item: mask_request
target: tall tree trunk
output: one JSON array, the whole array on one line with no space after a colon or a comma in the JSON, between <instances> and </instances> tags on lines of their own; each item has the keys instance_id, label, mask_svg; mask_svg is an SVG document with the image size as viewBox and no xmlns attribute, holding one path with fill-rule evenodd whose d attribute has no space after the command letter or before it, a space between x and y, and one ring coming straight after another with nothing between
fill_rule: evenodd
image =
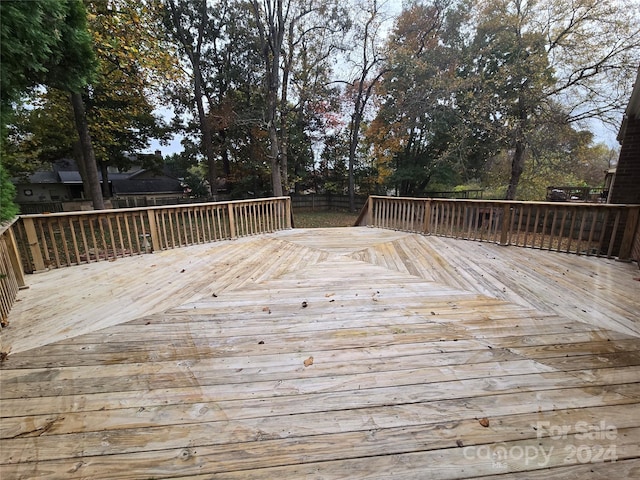
<instances>
[{"instance_id":1,"label":"tall tree trunk","mask_svg":"<svg viewBox=\"0 0 640 480\"><path fill-rule=\"evenodd\" d=\"M506 200L515 200L518 185L524 169L526 144L525 143L525 134L528 117L527 109L522 95L520 95L518 101L518 125L516 131L516 139L514 152L511 165L511 174L509 183L505 197Z\"/></svg>"},{"instance_id":2,"label":"tall tree trunk","mask_svg":"<svg viewBox=\"0 0 640 480\"><path fill-rule=\"evenodd\" d=\"M207 117L204 105L203 98L202 78L199 66L199 59L193 59L194 73L194 90L201 132L202 136L203 152L207 160L208 168L208 179L211 190L211 195L215 198L218 192L217 181L217 175L216 160L213 141L212 129Z\"/></svg>"},{"instance_id":3,"label":"tall tree trunk","mask_svg":"<svg viewBox=\"0 0 640 480\"><path fill-rule=\"evenodd\" d=\"M81 93L71 92L70 96L73 109L75 122L79 137L82 153L80 159L84 164L84 169L90 189L88 193L91 199L94 209L101 210L105 208L100 185L95 156L89 131L84 104Z\"/></svg>"},{"instance_id":4,"label":"tall tree trunk","mask_svg":"<svg viewBox=\"0 0 640 480\"><path fill-rule=\"evenodd\" d=\"M85 193L85 197L90 191L90 185L87 179L87 174L85 168L85 163L83 157L82 147L79 140L74 142L73 149L73 154L79 171L83 186L83 192Z\"/></svg>"},{"instance_id":5,"label":"tall tree trunk","mask_svg":"<svg viewBox=\"0 0 640 480\"><path fill-rule=\"evenodd\" d=\"M515 200L517 189L521 175L524 169L525 146L523 140L517 140L511 164L511 174L509 183L505 197L506 200Z\"/></svg>"},{"instance_id":6,"label":"tall tree trunk","mask_svg":"<svg viewBox=\"0 0 640 480\"><path fill-rule=\"evenodd\" d=\"M202 45L205 39L205 28L208 21L207 1L200 1L200 20L195 48L192 44L193 39L190 33L185 31L181 22L182 11L179 7L180 2L168 1L167 5L171 13L171 19L178 40L184 49L193 69L194 93L200 128L202 135L202 152L207 160L208 170L208 180L213 198L217 196L217 185L216 158L213 143L212 129L207 117L203 99L206 93L201 70L201 53Z\"/></svg>"},{"instance_id":7,"label":"tall tree trunk","mask_svg":"<svg viewBox=\"0 0 640 480\"><path fill-rule=\"evenodd\" d=\"M278 129L279 125L278 118L278 105L280 86L280 65L285 29L285 14L288 14L283 7L283 0L261 4L258 0L251 0L251 4L256 20L256 25L259 31L261 53L266 72L265 89L267 100L265 115L270 145L270 158L273 196L283 196L282 171L282 154ZM263 5L266 18L260 17Z\"/></svg>"},{"instance_id":8,"label":"tall tree trunk","mask_svg":"<svg viewBox=\"0 0 640 480\"><path fill-rule=\"evenodd\" d=\"M277 128L274 121L269 121L268 128L270 143L270 154L271 172L273 195L277 197L283 195L282 179L281 174L281 156L279 148L279 143L277 131Z\"/></svg>"},{"instance_id":9,"label":"tall tree trunk","mask_svg":"<svg viewBox=\"0 0 640 480\"><path fill-rule=\"evenodd\" d=\"M273 196L283 196L282 167L282 155L279 135L278 134L278 103L279 79L279 63L280 55L274 53L274 57L269 65L267 75L267 82L269 82L267 108L267 121L270 144L270 156Z\"/></svg>"},{"instance_id":10,"label":"tall tree trunk","mask_svg":"<svg viewBox=\"0 0 640 480\"><path fill-rule=\"evenodd\" d=\"M348 183L349 205L350 211L355 212L355 182L354 169L356 153L358 144L361 119L362 118L360 106L361 102L361 93L359 93L356 103L356 107L352 119L350 133L349 155L348 162Z\"/></svg>"},{"instance_id":11,"label":"tall tree trunk","mask_svg":"<svg viewBox=\"0 0 640 480\"><path fill-rule=\"evenodd\" d=\"M111 198L111 191L109 185L109 181L108 166L105 162L101 162L100 167L102 178L102 194L103 198Z\"/></svg>"},{"instance_id":12,"label":"tall tree trunk","mask_svg":"<svg viewBox=\"0 0 640 480\"><path fill-rule=\"evenodd\" d=\"M227 133L226 129L220 129L218 133L220 140L221 158L222 160L223 172L226 177L229 177L231 173L230 159L229 156L229 149L227 143Z\"/></svg>"}]
</instances>

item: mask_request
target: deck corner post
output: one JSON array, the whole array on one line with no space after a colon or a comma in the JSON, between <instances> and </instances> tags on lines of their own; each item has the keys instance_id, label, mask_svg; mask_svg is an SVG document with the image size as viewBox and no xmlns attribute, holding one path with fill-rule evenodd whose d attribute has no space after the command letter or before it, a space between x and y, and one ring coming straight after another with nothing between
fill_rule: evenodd
<instances>
[{"instance_id":1,"label":"deck corner post","mask_svg":"<svg viewBox=\"0 0 640 480\"><path fill-rule=\"evenodd\" d=\"M423 233L426 235L430 235L431 231L432 204L431 197L425 200L424 216Z\"/></svg>"},{"instance_id":2,"label":"deck corner post","mask_svg":"<svg viewBox=\"0 0 640 480\"><path fill-rule=\"evenodd\" d=\"M45 270L45 265L40 246L33 218L26 218L22 217L22 219L25 230L28 245L31 255L33 263L33 271L37 272Z\"/></svg>"},{"instance_id":3,"label":"deck corner post","mask_svg":"<svg viewBox=\"0 0 640 480\"><path fill-rule=\"evenodd\" d=\"M235 217L235 210L234 205L231 201L227 204L228 210L229 223L230 231L230 238L237 238L236 226Z\"/></svg>"},{"instance_id":4,"label":"deck corner post","mask_svg":"<svg viewBox=\"0 0 640 480\"><path fill-rule=\"evenodd\" d=\"M511 221L511 204L507 202L503 205L502 220L502 226L501 230L500 245L505 246L509 244L509 233Z\"/></svg>"},{"instance_id":5,"label":"deck corner post","mask_svg":"<svg viewBox=\"0 0 640 480\"><path fill-rule=\"evenodd\" d=\"M374 213L374 200L373 196L369 195L367 202L368 203L366 217L366 226L375 226L373 225Z\"/></svg>"},{"instance_id":6,"label":"deck corner post","mask_svg":"<svg viewBox=\"0 0 640 480\"><path fill-rule=\"evenodd\" d=\"M152 208L147 210L151 239L152 248L152 252L156 250L161 250L160 239L158 232L157 222L156 221L155 210Z\"/></svg>"}]
</instances>

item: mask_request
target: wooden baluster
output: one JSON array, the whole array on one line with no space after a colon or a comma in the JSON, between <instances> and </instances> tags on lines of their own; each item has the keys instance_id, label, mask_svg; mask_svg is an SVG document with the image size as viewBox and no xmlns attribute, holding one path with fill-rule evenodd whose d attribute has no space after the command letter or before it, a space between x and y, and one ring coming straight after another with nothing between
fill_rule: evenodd
<instances>
[{"instance_id":1,"label":"wooden baluster","mask_svg":"<svg viewBox=\"0 0 640 480\"><path fill-rule=\"evenodd\" d=\"M564 235L566 221L567 213L567 208L563 208L562 214L562 218L558 238L558 243L556 251L560 252L562 246L562 242Z\"/></svg>"},{"instance_id":2,"label":"wooden baluster","mask_svg":"<svg viewBox=\"0 0 640 480\"><path fill-rule=\"evenodd\" d=\"M228 203L227 206L228 206L229 226L229 234L231 238L235 238L237 237L236 230L235 213L234 204L232 203Z\"/></svg>"},{"instance_id":3,"label":"wooden baluster","mask_svg":"<svg viewBox=\"0 0 640 480\"><path fill-rule=\"evenodd\" d=\"M73 223L74 217L69 217L69 222L70 232L72 240L75 257L75 264L80 264L81 262L79 250L78 246L77 235ZM80 225L82 221L82 217L77 217Z\"/></svg>"},{"instance_id":4,"label":"wooden baluster","mask_svg":"<svg viewBox=\"0 0 640 480\"><path fill-rule=\"evenodd\" d=\"M45 221L49 235L50 242L51 244L51 248L53 251L55 262L55 267L60 269L61 265L59 254L59 251L53 226L53 222L52 217L48 217Z\"/></svg>"},{"instance_id":5,"label":"wooden baluster","mask_svg":"<svg viewBox=\"0 0 640 480\"><path fill-rule=\"evenodd\" d=\"M161 236L159 231L159 227L157 215L158 211L154 209L148 209L147 212L147 219L149 226L149 233L151 241L151 247L152 251L159 251L165 249L167 244L166 231L163 224L162 232L164 239L164 246L161 242ZM143 228L143 235L145 235L143 238L146 238L146 233L144 230L144 222L141 221L141 225Z\"/></svg>"},{"instance_id":6,"label":"wooden baluster","mask_svg":"<svg viewBox=\"0 0 640 480\"><path fill-rule=\"evenodd\" d=\"M502 227L500 241L500 245L504 245L504 246L508 245L511 220L511 206L509 203L505 203L503 207L502 214Z\"/></svg>"},{"instance_id":7,"label":"wooden baluster","mask_svg":"<svg viewBox=\"0 0 640 480\"><path fill-rule=\"evenodd\" d=\"M90 253L89 251L90 247L87 238L87 234L85 226L85 223L90 222L90 218L88 222L87 222L88 216L83 216L79 219L80 233L81 231L82 246L81 250L86 257L86 263L90 263Z\"/></svg>"},{"instance_id":8,"label":"wooden baluster","mask_svg":"<svg viewBox=\"0 0 640 480\"><path fill-rule=\"evenodd\" d=\"M567 252L570 252L574 234L575 228L576 219L577 215L580 210L576 207L571 209L572 211L570 212L571 216L571 223L569 232L568 237Z\"/></svg>"}]
</instances>

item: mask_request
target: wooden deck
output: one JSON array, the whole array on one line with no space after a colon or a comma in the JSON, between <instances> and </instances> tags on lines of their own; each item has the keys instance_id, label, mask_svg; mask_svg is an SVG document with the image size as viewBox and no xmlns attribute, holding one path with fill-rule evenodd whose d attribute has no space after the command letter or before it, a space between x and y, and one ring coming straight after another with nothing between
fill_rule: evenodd
<instances>
[{"instance_id":1,"label":"wooden deck","mask_svg":"<svg viewBox=\"0 0 640 480\"><path fill-rule=\"evenodd\" d=\"M11 350L0 371L0 478L175 479L428 479L479 478L524 479L640 478L640 273L635 265L593 258L366 228L288 231L57 270L27 277L30 288L22 292L2 334L2 351Z\"/></svg>"}]
</instances>

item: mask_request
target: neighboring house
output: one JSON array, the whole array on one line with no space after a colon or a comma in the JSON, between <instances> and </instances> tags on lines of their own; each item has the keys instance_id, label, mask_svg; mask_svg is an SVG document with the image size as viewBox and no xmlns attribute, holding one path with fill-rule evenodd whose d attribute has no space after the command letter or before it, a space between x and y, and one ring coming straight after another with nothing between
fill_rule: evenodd
<instances>
[{"instance_id":1,"label":"neighboring house","mask_svg":"<svg viewBox=\"0 0 640 480\"><path fill-rule=\"evenodd\" d=\"M76 164L74 160L63 159L53 163L51 171L37 171L26 179L13 179L16 186L16 203L21 204L51 202L66 202L83 200L88 198L84 191L81 177ZM139 168L126 172L109 172L108 180L112 197L144 196L149 197L159 197L166 196L179 197L183 195L184 189L179 179L173 177L164 172L159 174L148 170ZM102 174L98 172L99 179L102 184Z\"/></svg>"}]
</instances>

